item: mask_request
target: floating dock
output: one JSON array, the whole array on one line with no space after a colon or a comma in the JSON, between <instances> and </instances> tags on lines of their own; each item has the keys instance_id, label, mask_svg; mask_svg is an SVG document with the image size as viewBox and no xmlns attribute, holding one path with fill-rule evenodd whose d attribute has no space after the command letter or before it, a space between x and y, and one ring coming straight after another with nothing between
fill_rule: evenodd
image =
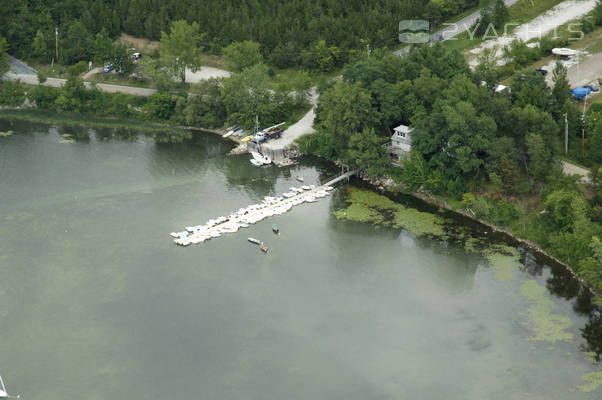
<instances>
[{"instance_id":1,"label":"floating dock","mask_svg":"<svg viewBox=\"0 0 602 400\"><path fill-rule=\"evenodd\" d=\"M289 211L296 205L315 202L328 196L336 184L356 174L359 170L353 170L339 176L318 187L305 185L298 188L290 188L289 192L276 197L267 196L261 203L248 206L232 213L209 221L204 225L191 226L180 232L174 232L170 234L174 239L175 243L182 246L201 243L228 233L236 233L240 228L245 228L270 216L283 214Z\"/></svg>"}]
</instances>

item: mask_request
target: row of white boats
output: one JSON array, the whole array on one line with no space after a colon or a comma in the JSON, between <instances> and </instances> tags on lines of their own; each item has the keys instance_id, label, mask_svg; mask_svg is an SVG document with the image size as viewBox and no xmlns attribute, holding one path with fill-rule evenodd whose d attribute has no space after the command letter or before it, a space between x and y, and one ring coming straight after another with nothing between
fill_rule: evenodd
<instances>
[{"instance_id":1,"label":"row of white boats","mask_svg":"<svg viewBox=\"0 0 602 400\"><path fill-rule=\"evenodd\" d=\"M261 203L251 205L245 208L242 208L228 215L209 220L204 225L188 226L182 231L169 233L173 237L175 243L184 246L201 243L228 233L235 233L241 228L246 228L266 218L271 216L284 214L292 209L292 207L303 203L311 203L327 196L334 188L330 186L316 189L314 185L305 185L298 188L294 187L289 188L289 191L277 197L266 196Z\"/></svg>"}]
</instances>

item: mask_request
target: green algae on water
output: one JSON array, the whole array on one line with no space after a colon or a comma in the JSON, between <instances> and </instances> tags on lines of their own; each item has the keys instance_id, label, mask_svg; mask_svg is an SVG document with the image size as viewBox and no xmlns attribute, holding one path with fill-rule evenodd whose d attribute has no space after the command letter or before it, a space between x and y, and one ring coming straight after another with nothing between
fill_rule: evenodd
<instances>
[{"instance_id":1,"label":"green algae on water","mask_svg":"<svg viewBox=\"0 0 602 400\"><path fill-rule=\"evenodd\" d=\"M588 383L578 386L578 389L584 392L592 392L602 388L602 372L592 372L582 376L582 379Z\"/></svg>"},{"instance_id":2,"label":"green algae on water","mask_svg":"<svg viewBox=\"0 0 602 400\"><path fill-rule=\"evenodd\" d=\"M345 209L337 211L334 214L337 219L371 223L398 228L404 228L416 235L431 235L440 236L444 235L443 222L442 218L433 214L422 212L418 210L406 207L391 200L385 196L366 189L349 188L349 194L345 201L351 204Z\"/></svg>"},{"instance_id":3,"label":"green algae on water","mask_svg":"<svg viewBox=\"0 0 602 400\"><path fill-rule=\"evenodd\" d=\"M513 277L513 273L520 268L520 256L518 252L515 248L507 246L501 246L494 246L484 252L484 255L490 266L494 271L495 279L499 281L510 281Z\"/></svg>"},{"instance_id":4,"label":"green algae on water","mask_svg":"<svg viewBox=\"0 0 602 400\"><path fill-rule=\"evenodd\" d=\"M533 302L526 311L532 325L534 335L527 340L552 342L563 341L568 341L573 339L572 333L566 331L572 324L572 320L568 317L562 315L554 314L551 311L554 304L552 300L546 296L546 288L538 284L535 280L531 279L522 284L520 288L521 292Z\"/></svg>"}]
</instances>

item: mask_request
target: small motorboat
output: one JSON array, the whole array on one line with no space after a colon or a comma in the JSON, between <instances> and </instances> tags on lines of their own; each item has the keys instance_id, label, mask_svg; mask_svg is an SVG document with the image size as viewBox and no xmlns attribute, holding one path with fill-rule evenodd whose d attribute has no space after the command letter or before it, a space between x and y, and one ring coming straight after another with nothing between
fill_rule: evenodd
<instances>
[{"instance_id":1,"label":"small motorboat","mask_svg":"<svg viewBox=\"0 0 602 400\"><path fill-rule=\"evenodd\" d=\"M248 237L248 241L254 244L261 245L263 242L257 239L250 237Z\"/></svg>"},{"instance_id":2,"label":"small motorboat","mask_svg":"<svg viewBox=\"0 0 602 400\"><path fill-rule=\"evenodd\" d=\"M273 224L272 226L272 230L275 234L279 234L280 230L278 225L277 224Z\"/></svg>"},{"instance_id":3,"label":"small motorboat","mask_svg":"<svg viewBox=\"0 0 602 400\"><path fill-rule=\"evenodd\" d=\"M295 179L300 182L304 182L304 178L300 176L295 176Z\"/></svg>"},{"instance_id":4,"label":"small motorboat","mask_svg":"<svg viewBox=\"0 0 602 400\"><path fill-rule=\"evenodd\" d=\"M306 190L306 191L311 189L309 186L305 185L301 186L301 189Z\"/></svg>"},{"instance_id":5,"label":"small motorboat","mask_svg":"<svg viewBox=\"0 0 602 400\"><path fill-rule=\"evenodd\" d=\"M573 56L577 54L577 51L572 49L566 48L553 48L552 50L552 54L563 57L569 57Z\"/></svg>"},{"instance_id":6,"label":"small motorboat","mask_svg":"<svg viewBox=\"0 0 602 400\"><path fill-rule=\"evenodd\" d=\"M263 163L254 159L251 159L250 162L255 166L259 167L264 165Z\"/></svg>"},{"instance_id":7,"label":"small motorboat","mask_svg":"<svg viewBox=\"0 0 602 400\"><path fill-rule=\"evenodd\" d=\"M253 159L265 165L267 165L271 164L272 160L269 157L262 154L258 152L251 152Z\"/></svg>"},{"instance_id":8,"label":"small motorboat","mask_svg":"<svg viewBox=\"0 0 602 400\"><path fill-rule=\"evenodd\" d=\"M264 243L262 243L259 245L261 250L265 253L268 253L269 249L267 245Z\"/></svg>"}]
</instances>

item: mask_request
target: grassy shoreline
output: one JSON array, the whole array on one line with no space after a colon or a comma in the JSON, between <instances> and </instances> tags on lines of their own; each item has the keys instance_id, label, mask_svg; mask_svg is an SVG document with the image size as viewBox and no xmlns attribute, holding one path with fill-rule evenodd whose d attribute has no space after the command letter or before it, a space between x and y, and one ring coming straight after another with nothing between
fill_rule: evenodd
<instances>
[{"instance_id":1,"label":"grassy shoreline","mask_svg":"<svg viewBox=\"0 0 602 400\"><path fill-rule=\"evenodd\" d=\"M49 124L65 124L73 126L89 127L123 129L135 130L149 132L167 131L173 133L185 133L184 129L170 125L133 120L93 116L89 116L73 113L60 113L31 109L6 108L8 109L0 109L0 119L13 119L31 122Z\"/></svg>"}]
</instances>

